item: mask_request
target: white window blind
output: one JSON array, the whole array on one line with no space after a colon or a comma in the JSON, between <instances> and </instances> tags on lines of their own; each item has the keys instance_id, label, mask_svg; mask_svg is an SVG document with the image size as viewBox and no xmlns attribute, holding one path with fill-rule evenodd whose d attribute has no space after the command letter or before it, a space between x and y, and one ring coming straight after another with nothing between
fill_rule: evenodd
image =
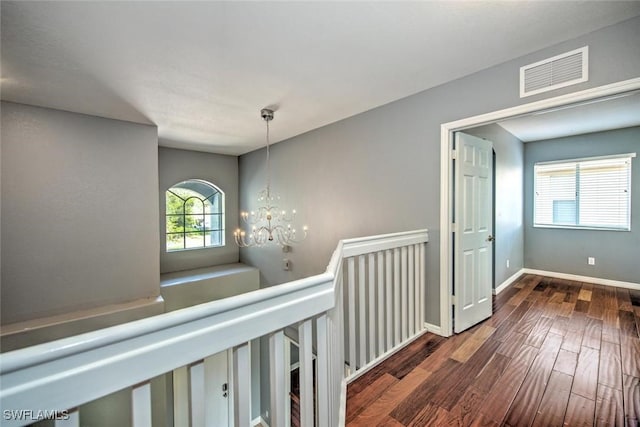
<instances>
[{"instance_id":1,"label":"white window blind","mask_svg":"<svg viewBox=\"0 0 640 427\"><path fill-rule=\"evenodd\" d=\"M621 155L553 162L536 163L534 167L534 184L535 188L534 211L534 226L576 228L630 230L631 188L631 164L635 153Z\"/></svg>"}]
</instances>

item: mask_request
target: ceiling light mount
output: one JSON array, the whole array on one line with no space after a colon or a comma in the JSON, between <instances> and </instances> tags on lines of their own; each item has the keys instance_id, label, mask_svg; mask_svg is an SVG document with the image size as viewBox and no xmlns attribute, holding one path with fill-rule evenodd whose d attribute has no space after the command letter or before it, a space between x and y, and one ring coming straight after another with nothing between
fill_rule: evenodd
<instances>
[{"instance_id":1,"label":"ceiling light mount","mask_svg":"<svg viewBox=\"0 0 640 427\"><path fill-rule=\"evenodd\" d=\"M270 109L266 108L261 110L261 116L266 122L273 120L274 116L274 111Z\"/></svg>"}]
</instances>

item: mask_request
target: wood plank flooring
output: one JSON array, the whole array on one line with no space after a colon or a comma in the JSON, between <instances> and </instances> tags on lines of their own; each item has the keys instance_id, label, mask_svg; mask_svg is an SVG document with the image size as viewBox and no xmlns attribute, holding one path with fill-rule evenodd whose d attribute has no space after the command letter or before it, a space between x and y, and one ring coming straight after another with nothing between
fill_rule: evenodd
<instances>
[{"instance_id":1,"label":"wood plank flooring","mask_svg":"<svg viewBox=\"0 0 640 427\"><path fill-rule=\"evenodd\" d=\"M595 426L638 426L640 418L640 291L617 288L532 275L525 275L494 299L494 313L491 318L460 334L445 338L428 333L348 385L346 418L348 426Z\"/></svg>"}]
</instances>

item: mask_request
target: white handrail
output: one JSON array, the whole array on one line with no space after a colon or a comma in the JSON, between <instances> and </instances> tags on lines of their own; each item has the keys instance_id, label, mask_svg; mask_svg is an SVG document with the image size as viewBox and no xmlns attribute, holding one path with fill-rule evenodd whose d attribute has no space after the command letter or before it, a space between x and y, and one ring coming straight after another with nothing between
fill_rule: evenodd
<instances>
[{"instance_id":1,"label":"white handrail","mask_svg":"<svg viewBox=\"0 0 640 427\"><path fill-rule=\"evenodd\" d=\"M341 241L343 245L341 255L342 258L366 254L404 246L408 246L413 244L424 243L428 241L428 229L381 235L371 236L359 238L347 239Z\"/></svg>"},{"instance_id":2,"label":"white handrail","mask_svg":"<svg viewBox=\"0 0 640 427\"><path fill-rule=\"evenodd\" d=\"M73 408L121 389L141 383L151 378L224 350L235 347L302 321L329 313L327 326L338 329L327 331L328 346L342 352L343 315L338 301L342 301L342 261L346 257L428 242L427 229L379 236L342 240L334 252L325 273L276 286L116 326L10 352L0 355L0 398L2 409L38 410L44 408ZM344 354L332 354L328 369L334 371L323 373L330 378L344 378ZM2 420L4 425L22 425L20 420ZM344 386L331 379L328 386L334 388ZM337 404L329 403L331 409L341 411ZM333 388L331 392L339 397L341 391Z\"/></svg>"},{"instance_id":3,"label":"white handrail","mask_svg":"<svg viewBox=\"0 0 640 427\"><path fill-rule=\"evenodd\" d=\"M2 354L0 358L0 375L34 365L51 361L75 353L87 351L128 339L184 324L266 300L289 294L294 290L303 290L334 279L333 274L323 273L318 275L251 292L158 315L62 339Z\"/></svg>"}]
</instances>

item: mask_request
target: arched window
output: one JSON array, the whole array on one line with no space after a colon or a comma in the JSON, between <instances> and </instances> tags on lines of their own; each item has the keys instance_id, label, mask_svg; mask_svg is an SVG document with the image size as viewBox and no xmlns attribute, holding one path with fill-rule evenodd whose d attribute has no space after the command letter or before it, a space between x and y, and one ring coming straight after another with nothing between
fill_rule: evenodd
<instances>
[{"instance_id":1,"label":"arched window","mask_svg":"<svg viewBox=\"0 0 640 427\"><path fill-rule=\"evenodd\" d=\"M224 246L224 193L214 185L206 181L193 179L178 183L166 191L166 248L167 252L189 249Z\"/></svg>"}]
</instances>

